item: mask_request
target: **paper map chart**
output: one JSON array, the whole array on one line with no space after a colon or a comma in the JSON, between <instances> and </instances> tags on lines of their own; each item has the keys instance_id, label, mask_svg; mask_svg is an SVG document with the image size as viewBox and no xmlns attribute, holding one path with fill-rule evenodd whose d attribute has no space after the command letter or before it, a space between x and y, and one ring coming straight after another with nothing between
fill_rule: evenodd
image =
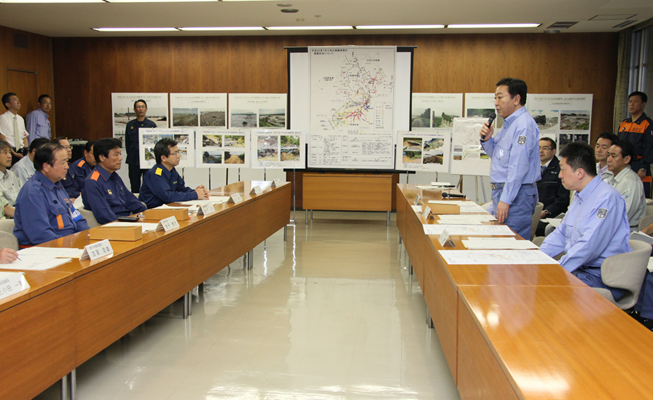
<instances>
[{"instance_id":1,"label":"paper map chart","mask_svg":"<svg viewBox=\"0 0 653 400\"><path fill-rule=\"evenodd\" d=\"M310 123L311 129L309 167L364 168L393 168L393 130L395 55L396 51L395 47L309 47L310 69ZM357 137L354 142L351 137Z\"/></svg>"}]
</instances>

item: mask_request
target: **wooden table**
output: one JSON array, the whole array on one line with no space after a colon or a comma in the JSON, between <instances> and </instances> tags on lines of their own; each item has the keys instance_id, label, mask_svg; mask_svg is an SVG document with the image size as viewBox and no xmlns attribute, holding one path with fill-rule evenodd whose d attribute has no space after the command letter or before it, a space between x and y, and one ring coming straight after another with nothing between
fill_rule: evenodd
<instances>
[{"instance_id":1,"label":"wooden table","mask_svg":"<svg viewBox=\"0 0 653 400\"><path fill-rule=\"evenodd\" d=\"M219 206L219 211L206 217L193 215L188 221L180 221L180 229L169 232L147 232L141 240L133 242L112 241L113 256L91 262L77 259L44 272L27 272L27 278L32 288L27 292L0 302L0 340L0 353L5 354L0 383L0 398L32 398L90 358L253 248L289 222L291 186L286 184L278 188L266 188L261 195L249 195L251 188L264 182L236 182L212 191L210 195L223 196L240 193L245 201L237 205L224 203ZM82 248L92 242L85 231L40 245L40 247L69 247Z\"/></svg>"},{"instance_id":2,"label":"wooden table","mask_svg":"<svg viewBox=\"0 0 653 400\"><path fill-rule=\"evenodd\" d=\"M534 381L545 378L538 369L527 370L528 365L547 361L525 355L519 371L529 379L516 380L512 363L520 359L520 354L514 353L510 363L504 364L497 352L486 349L493 349L495 336L484 335L482 328L494 320L496 314L490 314L492 319L482 314L470 312L463 304L463 295L469 289L488 288L501 299L500 294L512 291L540 294L550 289L549 293L560 293L564 290L595 293L589 287L558 265L447 265L438 252L443 249L435 236L425 235L422 226L426 222L411 207L419 190L413 185L397 185L397 225L422 291L451 372L463 398L493 399L530 398L523 390ZM569 314L582 315L596 298L601 306L612 312L600 317L612 320L614 315L618 315L617 320L605 322L603 328L619 322L627 329L637 329L653 343L653 335L600 296L586 294L591 301L584 308L569 310ZM590 381L576 380L573 384L575 393L583 392L586 396L569 396L557 397L552 388L541 397L532 398L601 398L605 392L600 387L592 386ZM535 313L532 301L517 301L508 307L504 301L502 312L503 321ZM522 342L512 344L521 346L539 348L542 344L527 334L509 339ZM586 361L586 357L574 353L563 355L569 358L578 357L577 363L591 373L602 366ZM564 343L566 339L556 332L547 331L547 324L542 322L538 328L553 341L560 340ZM628 353L634 350L614 339L610 344L615 351ZM441 198L441 190L429 190L420 194L425 200ZM586 330L579 318L575 333L579 335L592 335L593 330ZM456 246L446 250L465 249L461 241L467 237L452 236ZM557 308L575 307L574 303L569 302ZM646 375L640 375L640 379L653 377L653 372ZM488 309L495 309L497 304L487 303ZM549 301L557 301L554 295Z\"/></svg>"}]
</instances>

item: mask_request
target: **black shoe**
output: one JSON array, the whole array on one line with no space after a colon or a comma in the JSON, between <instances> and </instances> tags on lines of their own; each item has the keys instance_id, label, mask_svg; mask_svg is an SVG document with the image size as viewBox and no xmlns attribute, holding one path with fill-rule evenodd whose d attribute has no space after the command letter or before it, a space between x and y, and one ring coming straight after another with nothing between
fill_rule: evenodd
<instances>
[{"instance_id":1,"label":"black shoe","mask_svg":"<svg viewBox=\"0 0 653 400\"><path fill-rule=\"evenodd\" d=\"M653 330L653 319L640 318L640 323L650 330Z\"/></svg>"},{"instance_id":2,"label":"black shoe","mask_svg":"<svg viewBox=\"0 0 653 400\"><path fill-rule=\"evenodd\" d=\"M634 310L634 308L632 308L628 310L624 310L627 314L636 320L639 321L641 320L640 313L639 311Z\"/></svg>"}]
</instances>

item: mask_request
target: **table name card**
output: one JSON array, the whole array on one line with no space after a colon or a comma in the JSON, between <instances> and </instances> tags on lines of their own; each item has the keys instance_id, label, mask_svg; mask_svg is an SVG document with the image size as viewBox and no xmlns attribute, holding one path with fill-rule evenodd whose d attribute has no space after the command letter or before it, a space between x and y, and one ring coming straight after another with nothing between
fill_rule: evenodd
<instances>
[{"instance_id":1,"label":"table name card","mask_svg":"<svg viewBox=\"0 0 653 400\"><path fill-rule=\"evenodd\" d=\"M109 239L105 239L96 243L90 244L84 247L84 250L80 259L89 259L92 261L105 256L112 255L114 252L110 243Z\"/></svg>"},{"instance_id":2,"label":"table name card","mask_svg":"<svg viewBox=\"0 0 653 400\"><path fill-rule=\"evenodd\" d=\"M258 185L255 185L250 192L250 194L254 194L258 196L259 195L263 192L262 188Z\"/></svg>"},{"instance_id":3,"label":"table name card","mask_svg":"<svg viewBox=\"0 0 653 400\"><path fill-rule=\"evenodd\" d=\"M160 220L157 226L157 231L164 230L166 233L172 230L179 228L180 226L178 222L175 217L172 216L167 218Z\"/></svg>"},{"instance_id":4,"label":"table name card","mask_svg":"<svg viewBox=\"0 0 653 400\"><path fill-rule=\"evenodd\" d=\"M441 246L445 247L445 245L449 240L450 242L450 235L449 231L445 228L440 235L438 240Z\"/></svg>"},{"instance_id":5,"label":"table name card","mask_svg":"<svg viewBox=\"0 0 653 400\"><path fill-rule=\"evenodd\" d=\"M422 213L422 216L425 221L427 221L432 215L430 207L426 206L425 207Z\"/></svg>"},{"instance_id":6,"label":"table name card","mask_svg":"<svg viewBox=\"0 0 653 400\"><path fill-rule=\"evenodd\" d=\"M236 193L232 195L231 196L228 202L231 203L238 204L244 201L240 193Z\"/></svg>"},{"instance_id":7,"label":"table name card","mask_svg":"<svg viewBox=\"0 0 653 400\"><path fill-rule=\"evenodd\" d=\"M6 298L30 287L24 276L24 272L0 272L0 299Z\"/></svg>"},{"instance_id":8,"label":"table name card","mask_svg":"<svg viewBox=\"0 0 653 400\"><path fill-rule=\"evenodd\" d=\"M414 204L416 205L420 205L421 203L421 197L418 193L417 196L415 198Z\"/></svg>"},{"instance_id":9,"label":"table name card","mask_svg":"<svg viewBox=\"0 0 653 400\"><path fill-rule=\"evenodd\" d=\"M208 203L201 204L198 210L198 215L202 215L206 216L216 212L213 203L210 202Z\"/></svg>"},{"instance_id":10,"label":"table name card","mask_svg":"<svg viewBox=\"0 0 653 400\"><path fill-rule=\"evenodd\" d=\"M275 178L277 179L274 179L271 185L271 187L278 187L282 185L282 182L280 178Z\"/></svg>"}]
</instances>

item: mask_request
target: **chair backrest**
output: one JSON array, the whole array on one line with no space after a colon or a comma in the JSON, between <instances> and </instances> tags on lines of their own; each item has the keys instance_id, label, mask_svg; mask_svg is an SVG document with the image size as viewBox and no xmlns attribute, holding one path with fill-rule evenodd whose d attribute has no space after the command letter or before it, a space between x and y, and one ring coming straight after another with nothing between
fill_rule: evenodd
<instances>
[{"instance_id":1,"label":"chair backrest","mask_svg":"<svg viewBox=\"0 0 653 400\"><path fill-rule=\"evenodd\" d=\"M628 242L634 251L612 256L605 259L601 266L601 277L604 284L610 287L626 290L626 292L620 300L616 301L614 299L610 300L622 309L628 309L634 306L637 302L646 271L651 252L651 245L641 241L636 240L632 240Z\"/></svg>"},{"instance_id":2,"label":"chair backrest","mask_svg":"<svg viewBox=\"0 0 653 400\"><path fill-rule=\"evenodd\" d=\"M647 203L647 215L653 215L653 204L648 204L648 201Z\"/></svg>"},{"instance_id":3,"label":"chair backrest","mask_svg":"<svg viewBox=\"0 0 653 400\"><path fill-rule=\"evenodd\" d=\"M15 224L13 219L0 219L0 248L10 248L16 250L18 249L18 243L17 239L13 234L13 229Z\"/></svg>"},{"instance_id":4,"label":"chair backrest","mask_svg":"<svg viewBox=\"0 0 653 400\"><path fill-rule=\"evenodd\" d=\"M640 231L644 229L646 227L653 223L653 215L647 215L640 220L638 227Z\"/></svg>"},{"instance_id":5,"label":"chair backrest","mask_svg":"<svg viewBox=\"0 0 653 400\"><path fill-rule=\"evenodd\" d=\"M541 246L545 238L546 237L540 236L536 236L538 237L533 237L531 238L531 242L539 247L540 246Z\"/></svg>"},{"instance_id":6,"label":"chair backrest","mask_svg":"<svg viewBox=\"0 0 653 400\"><path fill-rule=\"evenodd\" d=\"M98 223L98 222L94 216L92 211L87 210L83 208L77 208L80 213L86 220L89 226L89 228L93 228L102 225Z\"/></svg>"},{"instance_id":7,"label":"chair backrest","mask_svg":"<svg viewBox=\"0 0 653 400\"><path fill-rule=\"evenodd\" d=\"M540 220L540 216L543 209L543 203L539 202L536 205L535 210L532 216L531 234L531 238L535 237L536 230Z\"/></svg>"}]
</instances>

